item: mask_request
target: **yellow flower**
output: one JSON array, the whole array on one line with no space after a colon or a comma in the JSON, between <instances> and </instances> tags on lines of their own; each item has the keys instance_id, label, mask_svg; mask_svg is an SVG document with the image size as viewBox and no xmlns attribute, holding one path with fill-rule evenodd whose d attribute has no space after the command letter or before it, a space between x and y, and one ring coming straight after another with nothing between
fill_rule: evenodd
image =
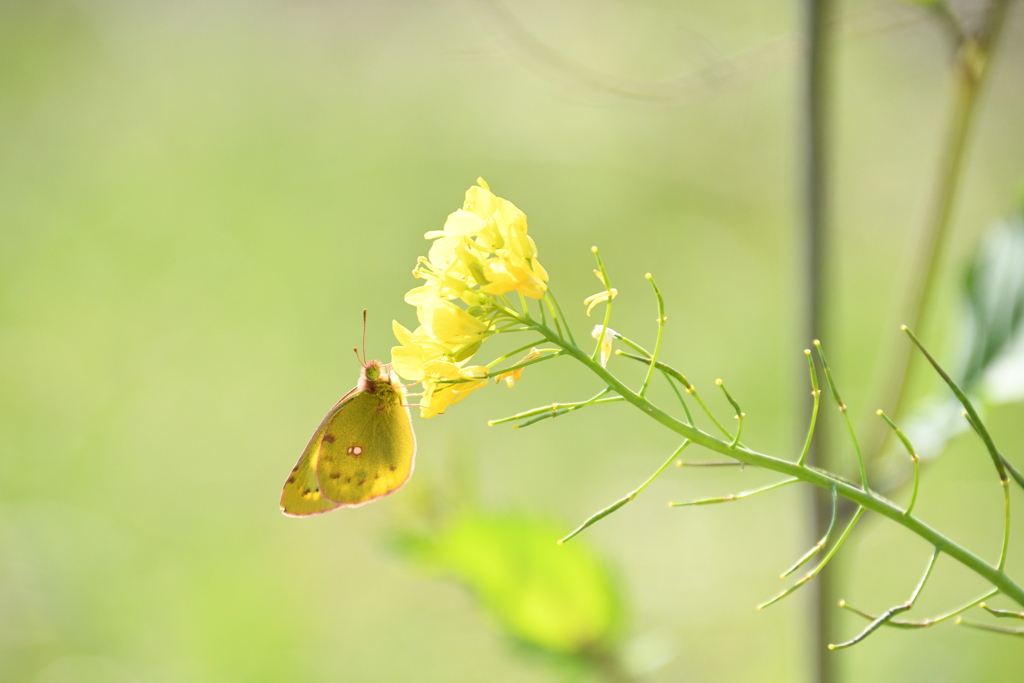
<instances>
[{"instance_id":1,"label":"yellow flower","mask_svg":"<svg viewBox=\"0 0 1024 683\"><path fill-rule=\"evenodd\" d=\"M467 191L463 207L449 215L442 229L427 232L424 237L432 242L427 256L419 258L412 275L426 282L406 292L405 301L416 307L419 326L413 333L395 321L394 332L399 345L392 348L392 366L401 377L423 383L422 416L427 417L442 413L447 406L457 402L474 390L486 384L487 370L481 366L462 367L476 352L486 338L497 332L497 322L509 320L501 313L502 302L495 297L514 291L534 299L541 299L547 290L548 274L537 260L536 244L528 234L526 216L512 203L495 195L481 178ZM521 377L522 369L518 368L502 375L510 387ZM533 352L523 361L534 359Z\"/></svg>"},{"instance_id":2,"label":"yellow flower","mask_svg":"<svg viewBox=\"0 0 1024 683\"><path fill-rule=\"evenodd\" d=\"M438 278L455 270L455 278L477 286L481 291L496 296L513 290L535 299L542 298L546 289L547 273L537 260L536 245L527 233L527 217L510 202L494 195L482 179L478 179L478 185L467 190L464 208L449 215L443 230L427 232L425 237L434 241L424 267L419 267L414 273L417 277ZM447 288L454 293L448 297L453 298L460 295L450 283Z\"/></svg>"},{"instance_id":3,"label":"yellow flower","mask_svg":"<svg viewBox=\"0 0 1024 683\"><path fill-rule=\"evenodd\" d=\"M487 384L487 368L480 366L461 367L457 363L441 360L432 360L424 364L423 394L421 400L421 417L428 418L444 413L446 407L464 399L471 392Z\"/></svg>"},{"instance_id":4,"label":"yellow flower","mask_svg":"<svg viewBox=\"0 0 1024 683\"><path fill-rule=\"evenodd\" d=\"M600 362L603 367L607 367L607 363L612 351L613 338L618 334L610 328L606 328L602 325L596 325L592 331L592 337L596 340L601 340L601 348L599 356ZM601 334L604 329L604 334L603 339Z\"/></svg>"},{"instance_id":5,"label":"yellow flower","mask_svg":"<svg viewBox=\"0 0 1024 683\"><path fill-rule=\"evenodd\" d=\"M451 302L437 299L428 306L418 307L418 316L421 323L431 338L450 348L453 348L482 341L493 332L491 325Z\"/></svg>"},{"instance_id":6,"label":"yellow flower","mask_svg":"<svg viewBox=\"0 0 1024 683\"><path fill-rule=\"evenodd\" d=\"M543 297L547 288L546 284L547 274L537 263L537 269L531 268L526 261L509 250L502 249L497 252L496 257L486 261L485 276L489 282L480 286L481 291L489 294L498 295L511 291L517 291L530 298L539 299Z\"/></svg>"},{"instance_id":7,"label":"yellow flower","mask_svg":"<svg viewBox=\"0 0 1024 683\"><path fill-rule=\"evenodd\" d=\"M401 377L414 381L419 381L425 378L423 367L426 362L445 357L451 353L451 349L432 338L427 334L423 326L418 327L415 332L411 332L396 321L393 321L393 331L401 346L392 347L391 364L394 369Z\"/></svg>"},{"instance_id":8,"label":"yellow flower","mask_svg":"<svg viewBox=\"0 0 1024 683\"><path fill-rule=\"evenodd\" d=\"M513 387L516 381L521 379L524 367L519 367L507 372L502 373L495 377L495 383L504 380L509 388ZM543 355L539 349L532 349L526 356L515 364L520 365L539 358Z\"/></svg>"}]
</instances>

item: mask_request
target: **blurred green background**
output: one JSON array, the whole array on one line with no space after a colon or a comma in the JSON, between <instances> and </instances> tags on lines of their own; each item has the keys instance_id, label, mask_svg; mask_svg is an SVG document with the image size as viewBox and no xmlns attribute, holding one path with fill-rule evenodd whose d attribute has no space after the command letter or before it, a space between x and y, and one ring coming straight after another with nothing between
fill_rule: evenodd
<instances>
[{"instance_id":1,"label":"blurred green background","mask_svg":"<svg viewBox=\"0 0 1024 683\"><path fill-rule=\"evenodd\" d=\"M425 497L450 495L461 462L474 462L480 506L556 520L565 531L645 480L677 442L623 406L599 407L517 432L485 421L548 402L583 399L600 386L566 360L531 368L514 390L491 386L432 421L414 419L420 443L415 477L399 495L360 509L297 521L278 512L279 487L321 417L356 381L361 308L369 308L368 352L388 358L391 318L413 325L413 310L402 302L425 230L439 229L478 175L524 210L555 288L580 334L590 331L581 300L596 291L589 246L600 244L619 294L613 327L649 343L656 315L643 274L654 272L668 300L669 333L663 353L702 388L723 376L748 415L744 440L765 453L794 454L805 427L796 159L795 2L509 1L509 13L537 40L607 79L598 83L558 67L516 38L518 29L488 2L170 2L3 0L0 20L0 680L13 682L332 681L554 681L561 673L520 656L459 585L428 577L388 549L389 534L420 522ZM664 501L723 494L772 480L762 472L671 470L640 498L580 537L609 563L625 601L624 640L669 642L674 657L645 681L800 681L807 675L804 595L760 613L753 606L784 587L777 577L806 545L808 491L790 487L738 505L667 510ZM871 416L865 397L884 343L913 230L923 219L946 112L949 52L922 10L894 3L847 2L837 48L835 98L835 260L827 265L835 298L830 359L854 414ZM1024 13L1017 2L984 97L956 216L940 310L954 310L957 275L986 225L1013 208L1024 166ZM883 631L838 657L853 681L987 681L1024 670L1024 651L1014 640L945 625L925 632ZM924 519L991 559L998 552L1000 498L978 444L962 436L925 477L918 509ZM840 564L849 601L875 611L905 600L930 552L921 541L869 515ZM981 582L944 559L913 615L947 609L981 590ZM998 409L991 426L1012 457L1024 442L1024 408ZM602 86L632 80L657 84L635 99ZM954 317L940 314L928 336L943 339ZM1011 575L1024 576L1024 543L1010 557ZM864 624L843 616L850 636Z\"/></svg>"}]
</instances>

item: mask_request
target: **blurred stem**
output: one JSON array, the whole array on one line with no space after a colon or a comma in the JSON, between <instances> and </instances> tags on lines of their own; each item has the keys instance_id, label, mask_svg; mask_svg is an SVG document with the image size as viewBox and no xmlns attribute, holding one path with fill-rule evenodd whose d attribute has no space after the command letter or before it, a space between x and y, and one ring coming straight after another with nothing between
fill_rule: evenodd
<instances>
[{"instance_id":1,"label":"blurred stem","mask_svg":"<svg viewBox=\"0 0 1024 683\"><path fill-rule=\"evenodd\" d=\"M995 48L1004 26L1010 0L992 0L978 30L971 34L952 33L958 37L954 66L949 122L946 130L933 193L932 205L924 228L919 261L907 293L900 323L923 332L928 323L941 261L962 176L966 148L969 140L979 95ZM893 384L887 384L878 405L892 406L892 414L897 419L904 414L914 365L911 360L910 347L902 344L895 348L891 369L882 377L899 379ZM870 450L878 458L881 454L890 432L877 422L870 443L875 447ZM956 21L946 4L942 3L947 23Z\"/></svg>"},{"instance_id":2,"label":"blurred stem","mask_svg":"<svg viewBox=\"0 0 1024 683\"><path fill-rule=\"evenodd\" d=\"M801 157L804 250L806 286L805 339L827 338L825 323L827 295L824 279L827 255L827 200L828 196L827 129L828 78L831 0L801 0L804 43L801 59L801 135L799 141ZM829 572L811 586L808 609L810 613L809 626L813 639L809 655L810 680L819 683L838 683L838 674L835 658L828 656L828 645L836 640L836 625L830 607L837 596L834 575ZM831 518L832 492L818 489L811 494L809 534L813 543L824 534ZM828 466L817 444L829 444L829 420L823 419L817 424L818 439L816 444L808 437L808 458L811 465ZM817 396L804 400L807 409L817 411Z\"/></svg>"},{"instance_id":3,"label":"blurred stem","mask_svg":"<svg viewBox=\"0 0 1024 683\"><path fill-rule=\"evenodd\" d=\"M985 19L975 34L965 35L946 1L940 2L935 9L942 26L956 42L957 47L953 71L954 79L949 118L933 192L932 206L923 230L921 256L907 292L901 322L918 329L926 325L949 228L978 97L990 59L1004 24L1009 0L991 0ZM807 52L807 117L809 121L819 120L816 128L808 124L805 146L817 149L817 154L807 153L806 174L807 230L811 243L808 272L810 293L808 325L813 336L822 336L825 294L820 274L823 253L825 177L820 166L815 180L811 178L815 164L821 164L824 155L821 104L814 105L814 97L823 98L823 86L812 75L814 60L823 61L821 45L816 53L809 45ZM837 629L829 607L838 596L835 573L824 575L818 584L814 608L817 612L816 626L819 639L816 655L816 680L820 683L836 683L839 679L833 659L822 655ZM898 345L893 352L890 370L882 377L898 379L892 384L887 383L875 405L892 406L892 414L898 418L905 412L913 366L908 345ZM874 423L867 442L869 457L881 457L889 434L884 424ZM818 492L816 509L817 530L824 524L827 504L823 492ZM828 445L826 421L820 427L820 443ZM845 520L852 514L851 506L840 507L840 517ZM816 4L813 0L805 0L809 9Z\"/></svg>"}]
</instances>

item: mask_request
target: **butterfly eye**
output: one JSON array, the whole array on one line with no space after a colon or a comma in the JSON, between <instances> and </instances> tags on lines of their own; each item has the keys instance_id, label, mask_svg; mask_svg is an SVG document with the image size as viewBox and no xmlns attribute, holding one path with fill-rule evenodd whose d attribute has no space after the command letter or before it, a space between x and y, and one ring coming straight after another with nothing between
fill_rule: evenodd
<instances>
[{"instance_id":1,"label":"butterfly eye","mask_svg":"<svg viewBox=\"0 0 1024 683\"><path fill-rule=\"evenodd\" d=\"M368 380L373 381L379 378L380 372L380 365L375 361L366 365L364 369L364 375Z\"/></svg>"}]
</instances>

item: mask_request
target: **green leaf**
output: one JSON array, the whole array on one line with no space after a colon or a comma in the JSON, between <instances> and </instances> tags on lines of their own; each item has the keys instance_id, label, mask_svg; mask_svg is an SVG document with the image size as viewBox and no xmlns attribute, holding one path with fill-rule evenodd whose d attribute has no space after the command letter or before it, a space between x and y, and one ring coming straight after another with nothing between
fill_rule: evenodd
<instances>
[{"instance_id":1,"label":"green leaf","mask_svg":"<svg viewBox=\"0 0 1024 683\"><path fill-rule=\"evenodd\" d=\"M1010 351L1016 351L1019 346L1024 318L1024 220L1019 218L996 225L986 234L964 281L964 292L967 304L963 323L965 335L965 359L959 382L965 391L971 391L986 375L993 365ZM1024 396L1024 382L1020 383L1013 395Z\"/></svg>"},{"instance_id":2,"label":"green leaf","mask_svg":"<svg viewBox=\"0 0 1024 683\"><path fill-rule=\"evenodd\" d=\"M398 549L429 572L453 578L469 588L482 606L507 633L515 639L558 655L575 655L609 650L619 636L622 618L622 600L606 565L583 543L561 546L555 544L564 526L519 515L499 515L474 513L458 517L438 534L430 536L403 536L399 538Z\"/></svg>"},{"instance_id":3,"label":"green leaf","mask_svg":"<svg viewBox=\"0 0 1024 683\"><path fill-rule=\"evenodd\" d=\"M957 383L968 393L982 396L989 405L1024 400L1024 220L1020 216L995 225L987 231L964 277L962 293L964 301L963 312L957 328L961 330L959 370L956 374ZM934 457L941 453L948 441L969 427L961 414L961 407L955 399L947 398L943 387L943 398L932 402L907 421L904 429L922 458Z\"/></svg>"}]
</instances>

